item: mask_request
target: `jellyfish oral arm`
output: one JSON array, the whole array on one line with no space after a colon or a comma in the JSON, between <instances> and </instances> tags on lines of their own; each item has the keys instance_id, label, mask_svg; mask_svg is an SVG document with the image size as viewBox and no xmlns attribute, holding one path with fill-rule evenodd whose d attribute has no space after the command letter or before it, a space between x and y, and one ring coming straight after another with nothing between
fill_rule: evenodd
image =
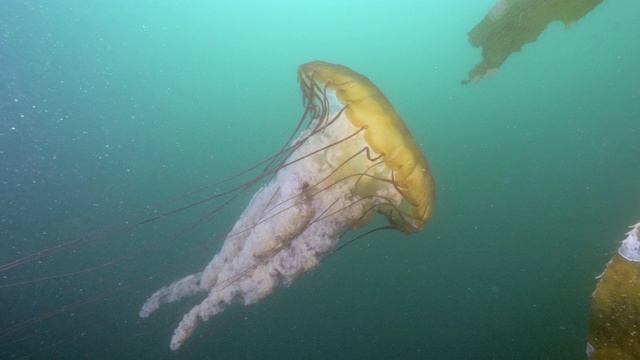
<instances>
[{"instance_id":1,"label":"jellyfish oral arm","mask_svg":"<svg viewBox=\"0 0 640 360\"><path fill-rule=\"evenodd\" d=\"M188 276L161 289L149 298L140 311L140 317L147 317L164 303L172 302L200 292L209 292L206 298L187 313L175 330L170 348L176 351L193 332L200 321L205 321L224 310L231 303L253 304L270 294L276 286L288 284L303 273L315 267L324 255L331 250L345 229L371 221L374 216L363 216L382 205L398 206L402 198L388 179L393 179L392 171L371 161L379 156L368 148L362 132L348 121L345 114L340 112L323 119L315 119L329 125L311 136L311 132L320 126L309 126L295 143L301 144L290 156L268 184L256 194L227 237L220 251L202 272ZM356 187L368 188L367 192L355 191Z\"/></svg>"},{"instance_id":2,"label":"jellyfish oral arm","mask_svg":"<svg viewBox=\"0 0 640 360\"><path fill-rule=\"evenodd\" d=\"M162 288L155 293L146 301L139 313L140 318L147 318L164 303L168 303L177 301L185 297L193 296L197 293L202 291L199 285L202 274L202 272L190 275L179 280L168 286Z\"/></svg>"}]
</instances>

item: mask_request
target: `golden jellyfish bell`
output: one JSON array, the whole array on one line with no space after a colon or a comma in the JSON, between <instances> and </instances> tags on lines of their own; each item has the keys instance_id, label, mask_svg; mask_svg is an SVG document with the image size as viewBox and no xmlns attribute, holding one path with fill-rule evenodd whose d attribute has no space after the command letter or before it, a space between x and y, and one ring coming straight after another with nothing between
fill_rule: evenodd
<instances>
[{"instance_id":1,"label":"golden jellyfish bell","mask_svg":"<svg viewBox=\"0 0 640 360\"><path fill-rule=\"evenodd\" d=\"M388 168L392 170L396 189L404 197L399 207L402 212L392 211L384 213L401 231L411 233L420 231L431 216L435 207L435 192L434 181L426 159L405 124L384 95L368 78L344 66L319 61L315 61L300 66L298 70L298 78L305 101L312 102L324 98L321 93L328 94L335 93L335 100L328 102L334 111L344 106L344 113L353 126L364 129L364 138L371 150L380 155Z\"/></svg>"}]
</instances>

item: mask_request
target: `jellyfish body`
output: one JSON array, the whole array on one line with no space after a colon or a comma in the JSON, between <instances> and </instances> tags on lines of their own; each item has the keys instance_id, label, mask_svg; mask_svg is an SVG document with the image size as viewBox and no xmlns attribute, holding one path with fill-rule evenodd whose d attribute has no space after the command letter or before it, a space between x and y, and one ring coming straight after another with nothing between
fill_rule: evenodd
<instances>
[{"instance_id":1,"label":"jellyfish body","mask_svg":"<svg viewBox=\"0 0 640 360\"><path fill-rule=\"evenodd\" d=\"M316 61L299 67L298 76L309 121L307 126L287 149L287 157L279 163L269 182L256 193L248 206L227 236L221 249L202 272L190 275L156 292L143 305L139 316L146 318L163 304L202 292L208 293L207 297L186 314L174 332L170 346L175 351L194 332L198 324L223 311L231 303L252 304L266 297L279 285L287 285L297 277L315 266L331 250L345 230L358 228L372 221L376 212L386 216L394 228L407 233L419 232L434 211L434 183L425 158L401 119L379 89L365 77L345 67Z\"/></svg>"}]
</instances>

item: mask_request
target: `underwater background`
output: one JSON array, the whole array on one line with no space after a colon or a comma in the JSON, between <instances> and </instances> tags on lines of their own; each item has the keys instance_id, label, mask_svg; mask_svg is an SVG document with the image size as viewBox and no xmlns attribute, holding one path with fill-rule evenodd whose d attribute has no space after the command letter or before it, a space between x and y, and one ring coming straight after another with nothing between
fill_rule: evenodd
<instances>
[{"instance_id":1,"label":"underwater background","mask_svg":"<svg viewBox=\"0 0 640 360\"><path fill-rule=\"evenodd\" d=\"M158 287L203 268L220 247L226 234L256 188L185 235L163 238L204 215L209 204L163 218L130 231L112 233L89 244L0 273L0 358L57 359L365 358L476 359L585 359L589 302L599 276L630 225L640 220L640 41L640 1L605 1L569 29L553 22L537 41L511 56L493 76L465 87L459 83L480 59L480 50L467 44L467 34L493 6L493 0L445 1L57 1L0 1L0 265L72 239L239 172L281 149L304 112L296 74L297 66L315 59L341 64L367 76L385 93L428 158L437 186L436 214L422 233L379 232L355 241L285 288L251 307L231 306L227 312L204 323L178 352L169 350L169 339L179 319L198 299L171 304L144 321L137 316L141 305ZM170 210L206 197L199 194L160 207ZM18 286L2 286L76 271L80 273Z\"/></svg>"}]
</instances>

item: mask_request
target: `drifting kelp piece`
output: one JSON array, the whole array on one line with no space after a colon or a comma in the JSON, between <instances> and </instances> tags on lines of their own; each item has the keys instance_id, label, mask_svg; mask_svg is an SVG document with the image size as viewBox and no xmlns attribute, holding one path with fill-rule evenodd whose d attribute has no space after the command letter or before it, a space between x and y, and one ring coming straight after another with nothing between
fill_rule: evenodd
<instances>
[{"instance_id":1,"label":"drifting kelp piece","mask_svg":"<svg viewBox=\"0 0 640 360\"><path fill-rule=\"evenodd\" d=\"M611 360L640 359L640 243L639 239L640 223L637 223L627 235L617 253L608 264L593 295L590 313L590 332L588 338L587 352L589 360Z\"/></svg>"},{"instance_id":2,"label":"drifting kelp piece","mask_svg":"<svg viewBox=\"0 0 640 360\"><path fill-rule=\"evenodd\" d=\"M603 0L499 0L480 23L471 30L468 35L470 44L474 47L482 47L483 61L477 65L469 73L468 80L463 80L462 84L478 81L494 73L508 57L511 53L520 51L523 45L536 41L537 37L542 33L551 21L562 21L567 28L583 17Z\"/></svg>"}]
</instances>

